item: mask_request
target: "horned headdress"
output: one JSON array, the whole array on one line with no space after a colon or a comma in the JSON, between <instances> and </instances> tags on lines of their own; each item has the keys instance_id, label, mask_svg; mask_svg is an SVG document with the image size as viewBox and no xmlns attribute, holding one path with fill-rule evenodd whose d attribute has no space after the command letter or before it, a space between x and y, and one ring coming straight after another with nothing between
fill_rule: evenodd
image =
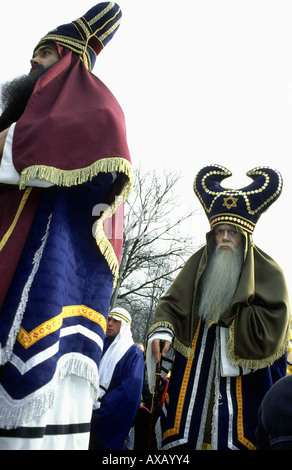
<instances>
[{"instance_id":1,"label":"horned headdress","mask_svg":"<svg viewBox=\"0 0 292 470\"><path fill-rule=\"evenodd\" d=\"M283 183L282 176L278 171L268 167L257 167L245 174L254 181L249 185L240 189L226 189L221 186L221 182L233 174L224 167L217 165L209 165L200 170L195 178L194 185L194 190L202 205L212 228L219 224L226 223L240 227L252 234L256 224L262 213L266 211L276 200L281 194Z\"/></svg>"}]
</instances>

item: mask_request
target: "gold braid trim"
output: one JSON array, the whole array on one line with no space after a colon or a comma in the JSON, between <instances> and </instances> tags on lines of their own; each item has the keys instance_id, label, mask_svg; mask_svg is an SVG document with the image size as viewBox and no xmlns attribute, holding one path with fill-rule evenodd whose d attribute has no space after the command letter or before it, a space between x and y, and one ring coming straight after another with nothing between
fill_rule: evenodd
<instances>
[{"instance_id":1,"label":"gold braid trim","mask_svg":"<svg viewBox=\"0 0 292 470\"><path fill-rule=\"evenodd\" d=\"M228 356L234 366L243 367L247 369L260 369L271 366L271 365L285 353L287 349L289 344L291 325L291 319L290 324L288 330L288 334L280 349L273 355L266 358L257 360L258 359L252 359L240 358L239 356L235 356L234 352L235 350L235 336L234 332L235 326L235 319L229 328L229 338L226 347Z\"/></svg>"},{"instance_id":2,"label":"gold braid trim","mask_svg":"<svg viewBox=\"0 0 292 470\"><path fill-rule=\"evenodd\" d=\"M193 347L188 347L178 340L176 336L174 338L174 349L188 359L194 357L194 352L192 348ZM152 325L150 329L149 330L148 335L149 335L158 327L169 328L173 333L174 335L174 328L172 324L166 321L159 321Z\"/></svg>"},{"instance_id":3,"label":"gold braid trim","mask_svg":"<svg viewBox=\"0 0 292 470\"><path fill-rule=\"evenodd\" d=\"M123 173L129 178L121 192L115 199L113 203L106 209L96 223L96 230L95 234L96 242L110 269L113 274L114 278L113 286L115 287L119 272L119 263L112 245L105 234L103 224L106 219L113 216L120 205L125 202L133 188L133 175L131 163L123 158L115 157L114 158L102 159L95 162L91 165L84 168L73 170L62 170L54 167L42 165L34 165L23 170L20 177L20 189L23 189L29 181L36 178L47 181L55 185L69 187L84 183L91 180L99 173L105 173L114 172Z\"/></svg>"},{"instance_id":4,"label":"gold braid trim","mask_svg":"<svg viewBox=\"0 0 292 470\"><path fill-rule=\"evenodd\" d=\"M25 191L13 221L11 225L0 242L0 250L1 252L13 232L16 225L22 212L31 192L32 188L30 187L25 190Z\"/></svg>"}]
</instances>

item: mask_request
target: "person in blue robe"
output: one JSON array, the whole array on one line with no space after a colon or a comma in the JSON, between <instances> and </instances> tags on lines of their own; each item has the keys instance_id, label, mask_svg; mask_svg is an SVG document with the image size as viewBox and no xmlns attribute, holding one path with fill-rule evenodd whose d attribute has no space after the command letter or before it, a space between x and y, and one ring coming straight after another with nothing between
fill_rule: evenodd
<instances>
[{"instance_id":1,"label":"person in blue robe","mask_svg":"<svg viewBox=\"0 0 292 470\"><path fill-rule=\"evenodd\" d=\"M131 322L131 316L124 308L115 307L109 314L107 330L103 353L100 365L100 393L98 401L95 403L92 416L90 444L89 450L125 450L125 441L134 422L135 417L140 406L145 375L145 366L143 353L133 341L130 328Z\"/></svg>"}]
</instances>

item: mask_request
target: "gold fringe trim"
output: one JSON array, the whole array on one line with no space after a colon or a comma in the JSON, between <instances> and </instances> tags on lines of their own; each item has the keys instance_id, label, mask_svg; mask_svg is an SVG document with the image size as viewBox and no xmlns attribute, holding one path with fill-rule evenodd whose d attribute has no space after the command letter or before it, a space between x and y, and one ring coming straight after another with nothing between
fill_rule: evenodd
<instances>
[{"instance_id":1,"label":"gold fringe trim","mask_svg":"<svg viewBox=\"0 0 292 470\"><path fill-rule=\"evenodd\" d=\"M175 337L174 342L174 349L177 351L182 355L188 359L193 358L194 356L194 352L192 348L186 346L177 339L177 337Z\"/></svg>"},{"instance_id":2,"label":"gold fringe trim","mask_svg":"<svg viewBox=\"0 0 292 470\"><path fill-rule=\"evenodd\" d=\"M133 188L133 177L132 168L130 164L125 170L118 168L114 171L125 173L128 177L128 181L122 190L120 194L116 197L114 202L108 208L97 221L96 226L95 238L98 246L101 252L108 264L114 276L113 287L115 287L119 276L119 263L114 250L111 243L106 236L104 232L104 226L103 226L105 219L110 218L114 215L120 205L126 201Z\"/></svg>"},{"instance_id":3,"label":"gold fringe trim","mask_svg":"<svg viewBox=\"0 0 292 470\"><path fill-rule=\"evenodd\" d=\"M101 159L86 167L72 170L63 170L51 166L41 165L34 165L24 169L21 173L20 180L19 189L25 189L30 180L37 178L43 181L46 181L58 186L70 187L90 181L101 172L120 172L124 173L132 180L133 178L131 164L123 158L117 157L107 158Z\"/></svg>"},{"instance_id":4,"label":"gold fringe trim","mask_svg":"<svg viewBox=\"0 0 292 470\"><path fill-rule=\"evenodd\" d=\"M248 359L242 358L234 355L235 347L235 336L234 332L235 326L235 319L229 328L229 339L226 345L227 353L231 361L234 366L242 367L246 369L261 369L270 366L286 352L289 344L291 325L291 319L289 325L288 334L280 349L273 355L266 358L257 360L255 359Z\"/></svg>"},{"instance_id":5,"label":"gold fringe trim","mask_svg":"<svg viewBox=\"0 0 292 470\"><path fill-rule=\"evenodd\" d=\"M96 242L110 269L113 274L114 278L113 286L115 287L119 274L119 263L111 243L106 236L104 230L103 226L105 219L110 218L114 215L120 205L125 202L132 190L133 186L133 173L131 163L123 158L118 157L106 158L96 161L91 165L80 169L70 170L62 170L54 167L42 165L34 165L23 170L20 177L20 189L25 188L29 181L36 178L46 181L58 186L71 187L90 181L100 173L108 173L112 172L123 173L129 178L121 192L115 199L115 200L102 215L96 224L96 230L95 234Z\"/></svg>"}]
</instances>

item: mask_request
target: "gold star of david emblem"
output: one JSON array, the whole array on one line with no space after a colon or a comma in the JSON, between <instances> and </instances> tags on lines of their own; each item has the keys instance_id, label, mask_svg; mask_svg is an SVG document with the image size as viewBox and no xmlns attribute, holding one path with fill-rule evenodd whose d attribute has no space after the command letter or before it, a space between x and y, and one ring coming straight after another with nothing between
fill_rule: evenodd
<instances>
[{"instance_id":1,"label":"gold star of david emblem","mask_svg":"<svg viewBox=\"0 0 292 470\"><path fill-rule=\"evenodd\" d=\"M233 207L237 207L237 204L238 198L232 197L234 196L230 196L226 198L224 198L224 200L223 207L227 207L227 209L229 209Z\"/></svg>"}]
</instances>

